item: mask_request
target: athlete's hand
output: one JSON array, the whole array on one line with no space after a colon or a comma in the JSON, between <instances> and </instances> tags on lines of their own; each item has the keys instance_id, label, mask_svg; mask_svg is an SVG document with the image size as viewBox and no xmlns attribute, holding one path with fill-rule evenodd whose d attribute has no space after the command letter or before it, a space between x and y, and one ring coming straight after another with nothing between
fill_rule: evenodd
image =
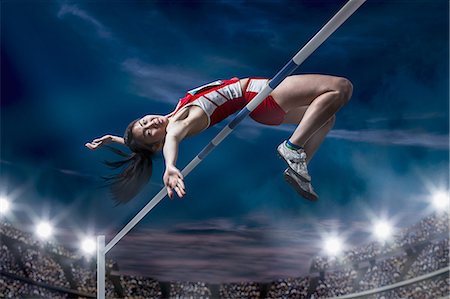
<instances>
[{"instance_id":1,"label":"athlete's hand","mask_svg":"<svg viewBox=\"0 0 450 299\"><path fill-rule=\"evenodd\" d=\"M163 178L164 183L167 189L168 194L169 198L173 199L173 195L174 191L177 193L178 197L182 198L186 193L185 190L185 186L183 180L183 176L179 170L174 166L166 166L166 169Z\"/></svg>"},{"instance_id":2,"label":"athlete's hand","mask_svg":"<svg viewBox=\"0 0 450 299\"><path fill-rule=\"evenodd\" d=\"M112 142L114 137L115 136L109 135L103 135L105 136L92 140L94 141L85 144L86 147L92 150L94 150L105 144L108 144Z\"/></svg>"}]
</instances>

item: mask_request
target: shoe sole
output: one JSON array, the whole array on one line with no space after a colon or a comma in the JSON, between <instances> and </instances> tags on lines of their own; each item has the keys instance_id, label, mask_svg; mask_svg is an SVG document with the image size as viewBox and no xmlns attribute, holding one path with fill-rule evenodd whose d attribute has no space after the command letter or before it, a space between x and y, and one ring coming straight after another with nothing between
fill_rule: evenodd
<instances>
[{"instance_id":1,"label":"shoe sole","mask_svg":"<svg viewBox=\"0 0 450 299\"><path fill-rule=\"evenodd\" d=\"M295 173L293 174L288 172L284 172L284 178L287 182L287 183L293 187L298 194L307 199L311 201L316 201L318 200L318 196L312 193L308 192L301 188L292 176L296 174L293 170L289 169ZM302 177L298 176L296 177L300 178Z\"/></svg>"},{"instance_id":2,"label":"shoe sole","mask_svg":"<svg viewBox=\"0 0 450 299\"><path fill-rule=\"evenodd\" d=\"M298 173L293 169L292 169L289 163L282 155L277 148L277 153L280 159L282 159L288 166L293 172ZM299 174L297 174L300 179L304 182L308 183L312 182L311 181L310 177L309 179Z\"/></svg>"}]
</instances>

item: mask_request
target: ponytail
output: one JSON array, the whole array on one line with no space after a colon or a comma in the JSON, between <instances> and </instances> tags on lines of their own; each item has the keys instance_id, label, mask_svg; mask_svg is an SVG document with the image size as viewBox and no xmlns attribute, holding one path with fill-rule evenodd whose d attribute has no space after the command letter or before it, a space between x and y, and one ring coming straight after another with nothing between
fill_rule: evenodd
<instances>
[{"instance_id":1,"label":"ponytail","mask_svg":"<svg viewBox=\"0 0 450 299\"><path fill-rule=\"evenodd\" d=\"M124 140L126 145L129 147L132 153L128 154L116 148L106 145L105 147L125 159L116 161L107 161L103 162L110 168L115 169L123 169L120 173L104 178L110 188L112 198L118 205L127 203L137 195L149 181L152 174L152 167L153 165L152 158L155 152L146 147L146 149L138 145L134 139L131 130L137 120L135 120L129 124L125 132Z\"/></svg>"},{"instance_id":2,"label":"ponytail","mask_svg":"<svg viewBox=\"0 0 450 299\"><path fill-rule=\"evenodd\" d=\"M148 182L152 174L152 159L153 153L149 151L134 152L130 154L127 154L113 147L105 146L111 151L125 158L125 159L117 161L104 161L105 164L112 169L123 169L120 173L108 177L104 177L110 189L113 200L116 201L117 205L127 203L137 195Z\"/></svg>"}]
</instances>

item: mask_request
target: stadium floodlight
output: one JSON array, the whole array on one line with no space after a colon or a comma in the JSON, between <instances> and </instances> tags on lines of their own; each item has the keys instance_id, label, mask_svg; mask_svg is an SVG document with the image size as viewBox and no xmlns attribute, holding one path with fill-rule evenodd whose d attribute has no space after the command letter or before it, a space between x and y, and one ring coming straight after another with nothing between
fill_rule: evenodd
<instances>
[{"instance_id":1,"label":"stadium floodlight","mask_svg":"<svg viewBox=\"0 0 450 299\"><path fill-rule=\"evenodd\" d=\"M383 220L379 220L374 224L373 229L373 233L378 240L381 241L385 241L389 239L392 235L393 229L391 225L388 221Z\"/></svg>"},{"instance_id":2,"label":"stadium floodlight","mask_svg":"<svg viewBox=\"0 0 450 299\"><path fill-rule=\"evenodd\" d=\"M449 195L448 191L446 191L438 190L433 193L431 197L431 201L432 205L436 210L440 211L444 211L448 209L449 205Z\"/></svg>"},{"instance_id":3,"label":"stadium floodlight","mask_svg":"<svg viewBox=\"0 0 450 299\"><path fill-rule=\"evenodd\" d=\"M5 215L10 211L11 207L10 201L5 197L3 196L1 197L0 198L0 215Z\"/></svg>"},{"instance_id":4,"label":"stadium floodlight","mask_svg":"<svg viewBox=\"0 0 450 299\"><path fill-rule=\"evenodd\" d=\"M51 237L53 233L53 229L52 225L49 222L43 221L37 225L36 230L37 235L42 239L47 239Z\"/></svg>"},{"instance_id":5,"label":"stadium floodlight","mask_svg":"<svg viewBox=\"0 0 450 299\"><path fill-rule=\"evenodd\" d=\"M81 243L81 248L83 252L90 255L95 253L96 251L96 240L92 237L85 237Z\"/></svg>"},{"instance_id":6,"label":"stadium floodlight","mask_svg":"<svg viewBox=\"0 0 450 299\"><path fill-rule=\"evenodd\" d=\"M328 254L330 256L336 256L340 254L342 250L342 241L337 237L333 236L327 238L324 243L324 249L327 255Z\"/></svg>"}]
</instances>

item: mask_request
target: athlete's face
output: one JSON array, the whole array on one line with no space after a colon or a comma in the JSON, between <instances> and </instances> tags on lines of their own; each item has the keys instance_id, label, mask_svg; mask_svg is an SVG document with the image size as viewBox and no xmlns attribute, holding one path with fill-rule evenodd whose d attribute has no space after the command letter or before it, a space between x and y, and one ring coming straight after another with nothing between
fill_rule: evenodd
<instances>
[{"instance_id":1,"label":"athlete's face","mask_svg":"<svg viewBox=\"0 0 450 299\"><path fill-rule=\"evenodd\" d=\"M132 133L135 140L142 144L152 146L155 144L161 143L164 139L166 135L166 129L169 122L168 118L164 116L158 115L146 115L138 120L134 125L132 129Z\"/></svg>"}]
</instances>

